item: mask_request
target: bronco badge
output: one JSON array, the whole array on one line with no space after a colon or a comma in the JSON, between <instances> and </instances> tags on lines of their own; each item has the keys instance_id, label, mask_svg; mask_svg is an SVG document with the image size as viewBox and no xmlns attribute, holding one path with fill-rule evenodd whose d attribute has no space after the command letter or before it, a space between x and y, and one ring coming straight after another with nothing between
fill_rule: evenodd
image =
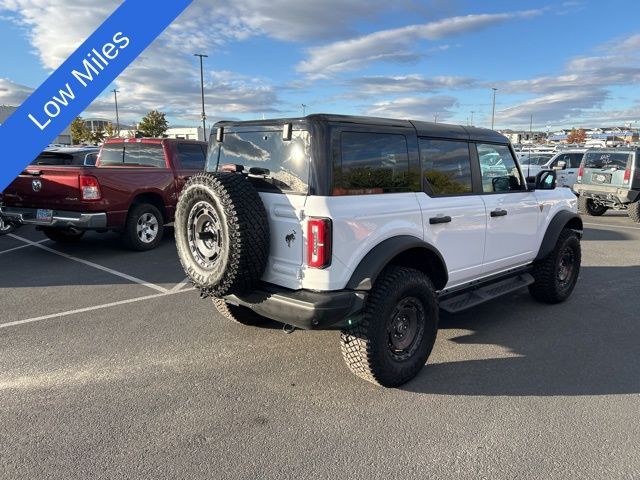
<instances>
[{"instance_id":1,"label":"bronco badge","mask_svg":"<svg viewBox=\"0 0 640 480\"><path fill-rule=\"evenodd\" d=\"M288 247L291 247L296 238L296 232L295 230L291 230L293 231L289 234L285 236L285 240L287 244Z\"/></svg>"}]
</instances>

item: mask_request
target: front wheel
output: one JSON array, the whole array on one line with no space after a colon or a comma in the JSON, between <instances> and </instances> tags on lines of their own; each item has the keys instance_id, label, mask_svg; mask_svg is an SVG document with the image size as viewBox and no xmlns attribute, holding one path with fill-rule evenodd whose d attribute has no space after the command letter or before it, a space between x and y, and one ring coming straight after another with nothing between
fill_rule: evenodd
<instances>
[{"instance_id":1,"label":"front wheel","mask_svg":"<svg viewBox=\"0 0 640 480\"><path fill-rule=\"evenodd\" d=\"M628 214L631 219L636 223L640 223L640 201L636 201L628 205Z\"/></svg>"},{"instance_id":2,"label":"front wheel","mask_svg":"<svg viewBox=\"0 0 640 480\"><path fill-rule=\"evenodd\" d=\"M403 267L393 266L385 269L376 282L368 297L362 318L354 327L344 330L341 335L341 347L343 358L352 373L372 383L387 387L396 387L414 378L424 366L431 352L436 338L439 313L434 287L428 277L420 271Z\"/></svg>"},{"instance_id":3,"label":"front wheel","mask_svg":"<svg viewBox=\"0 0 640 480\"><path fill-rule=\"evenodd\" d=\"M76 231L68 229L63 228L49 227L43 227L42 231L49 239L54 241L58 243L73 243L78 241L84 236L85 232L83 231Z\"/></svg>"},{"instance_id":4,"label":"front wheel","mask_svg":"<svg viewBox=\"0 0 640 480\"><path fill-rule=\"evenodd\" d=\"M597 203L592 199L581 196L578 201L579 209L581 212L589 216L601 216L608 210L607 206Z\"/></svg>"},{"instance_id":5,"label":"front wheel","mask_svg":"<svg viewBox=\"0 0 640 480\"><path fill-rule=\"evenodd\" d=\"M535 281L529 287L530 293L534 299L544 303L555 304L565 301L571 294L577 282L581 264L581 249L578 234L571 230L565 229L561 233L554 249L547 257L535 263L532 273Z\"/></svg>"}]
</instances>

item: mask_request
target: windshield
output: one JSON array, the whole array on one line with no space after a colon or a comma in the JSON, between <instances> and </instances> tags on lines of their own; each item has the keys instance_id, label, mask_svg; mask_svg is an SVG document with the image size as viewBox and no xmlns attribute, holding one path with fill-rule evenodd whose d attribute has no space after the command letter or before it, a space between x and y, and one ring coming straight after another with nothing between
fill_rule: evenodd
<instances>
[{"instance_id":1,"label":"windshield","mask_svg":"<svg viewBox=\"0 0 640 480\"><path fill-rule=\"evenodd\" d=\"M291 141L282 140L282 131L273 131L232 133L225 132L221 143L216 143L210 151L207 166L207 171L213 171L227 169L224 165L241 165L243 174L248 174L257 190L285 193L297 193L308 194L310 153L309 136L308 131L293 131Z\"/></svg>"},{"instance_id":2,"label":"windshield","mask_svg":"<svg viewBox=\"0 0 640 480\"><path fill-rule=\"evenodd\" d=\"M626 169L629 161L633 159L633 153L629 152L587 152L584 156L584 164L586 168L609 168Z\"/></svg>"},{"instance_id":3,"label":"windshield","mask_svg":"<svg viewBox=\"0 0 640 480\"><path fill-rule=\"evenodd\" d=\"M539 154L535 155L525 155L520 157L519 160L522 165L542 166L546 164L550 159L553 155L542 155Z\"/></svg>"}]
</instances>

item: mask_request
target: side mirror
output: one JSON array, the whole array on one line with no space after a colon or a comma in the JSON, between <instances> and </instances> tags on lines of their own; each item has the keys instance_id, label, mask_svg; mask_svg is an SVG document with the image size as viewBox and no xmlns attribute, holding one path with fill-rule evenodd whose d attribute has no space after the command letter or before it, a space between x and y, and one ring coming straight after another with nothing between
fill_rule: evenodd
<instances>
[{"instance_id":1,"label":"side mirror","mask_svg":"<svg viewBox=\"0 0 640 480\"><path fill-rule=\"evenodd\" d=\"M528 177L527 180L529 190L552 190L556 188L557 178L556 171L552 170L543 170L534 177Z\"/></svg>"},{"instance_id":2,"label":"side mirror","mask_svg":"<svg viewBox=\"0 0 640 480\"><path fill-rule=\"evenodd\" d=\"M87 167L91 167L96 165L98 154L97 152L92 152L85 155L83 163L83 166Z\"/></svg>"},{"instance_id":3,"label":"side mirror","mask_svg":"<svg viewBox=\"0 0 640 480\"><path fill-rule=\"evenodd\" d=\"M558 161L555 167L553 168L556 170L563 170L565 169L567 165L566 161Z\"/></svg>"}]
</instances>

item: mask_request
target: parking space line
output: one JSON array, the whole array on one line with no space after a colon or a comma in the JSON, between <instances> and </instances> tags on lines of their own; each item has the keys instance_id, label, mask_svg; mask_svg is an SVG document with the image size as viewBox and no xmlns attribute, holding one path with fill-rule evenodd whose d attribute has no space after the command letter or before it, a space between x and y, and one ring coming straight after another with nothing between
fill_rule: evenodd
<instances>
[{"instance_id":1,"label":"parking space line","mask_svg":"<svg viewBox=\"0 0 640 480\"><path fill-rule=\"evenodd\" d=\"M81 259L45 246L22 237L10 233L9 236L29 244L30 245L65 258L88 266L105 272L144 286L155 290L164 293L169 291L165 288L132 276L86 260Z\"/></svg>"},{"instance_id":2,"label":"parking space line","mask_svg":"<svg viewBox=\"0 0 640 480\"><path fill-rule=\"evenodd\" d=\"M5 250L1 251L0 250L0 255L18 250L31 247L34 245L28 244L25 245L23 245ZM49 239L44 239L34 243L40 244L49 241Z\"/></svg>"},{"instance_id":3,"label":"parking space line","mask_svg":"<svg viewBox=\"0 0 640 480\"><path fill-rule=\"evenodd\" d=\"M193 288L188 288L175 291L154 294L141 297L113 302L95 306L88 307L52 314L16 321L0 324L0 329L26 324L62 317L89 312L97 310L149 300L177 294L193 290Z\"/></svg>"},{"instance_id":4,"label":"parking space line","mask_svg":"<svg viewBox=\"0 0 640 480\"><path fill-rule=\"evenodd\" d=\"M605 227L618 228L627 229L640 230L640 227L635 227L618 225L608 224L588 223L585 222L584 225L596 226Z\"/></svg>"},{"instance_id":5,"label":"parking space line","mask_svg":"<svg viewBox=\"0 0 640 480\"><path fill-rule=\"evenodd\" d=\"M190 279L191 278L187 277L179 283L174 286L171 290L168 291L172 292L176 292L182 289L190 280Z\"/></svg>"}]
</instances>

